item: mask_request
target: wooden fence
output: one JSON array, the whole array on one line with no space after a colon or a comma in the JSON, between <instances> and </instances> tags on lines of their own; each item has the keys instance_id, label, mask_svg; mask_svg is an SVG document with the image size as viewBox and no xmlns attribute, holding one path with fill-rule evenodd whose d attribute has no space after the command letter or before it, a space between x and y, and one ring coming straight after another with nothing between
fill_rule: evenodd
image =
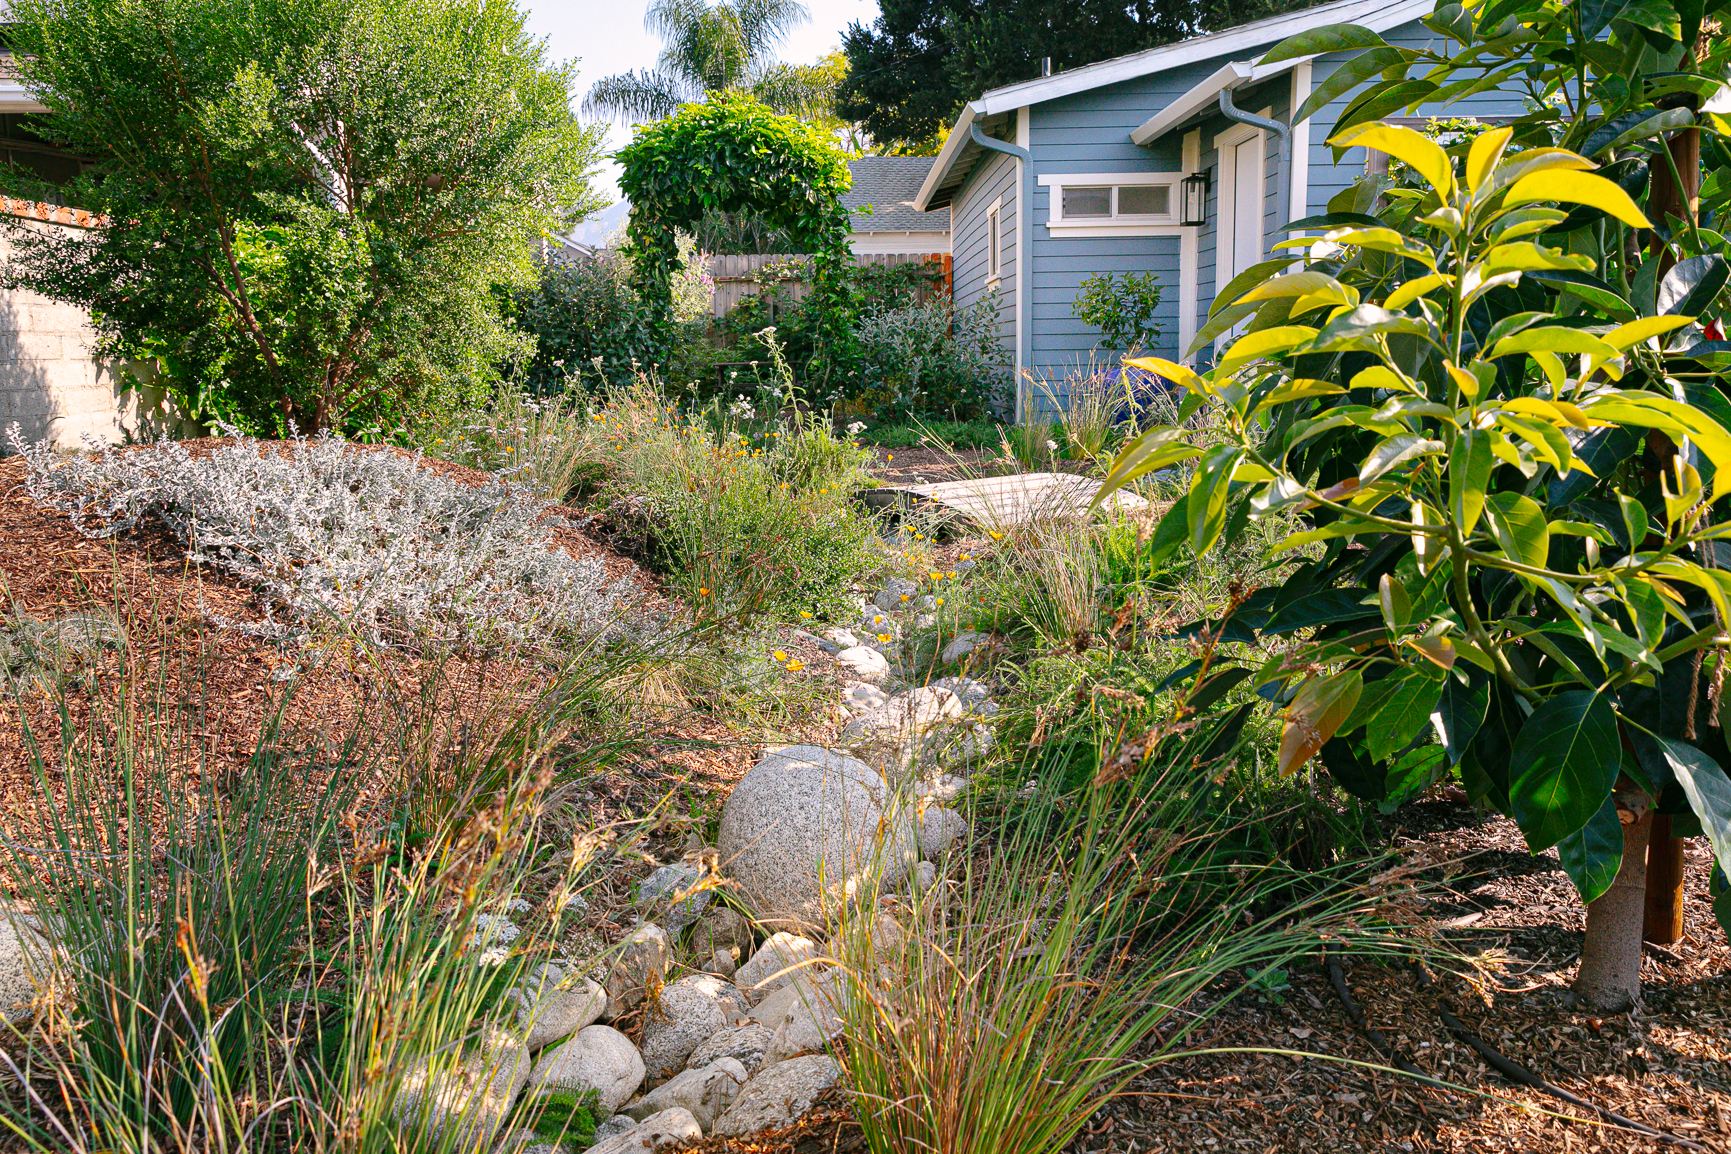
<instances>
[{"instance_id":1,"label":"wooden fence","mask_svg":"<svg viewBox=\"0 0 1731 1154\"><path fill-rule=\"evenodd\" d=\"M711 257L710 271L715 283L713 298L713 316L718 319L725 316L746 299L760 294L766 285L776 285L793 301L803 300L813 289L803 272L806 257L787 254L728 254ZM951 286L951 255L946 253L927 254L867 254L854 256L857 265L891 267L913 263L931 263L941 265L944 291L948 292Z\"/></svg>"}]
</instances>

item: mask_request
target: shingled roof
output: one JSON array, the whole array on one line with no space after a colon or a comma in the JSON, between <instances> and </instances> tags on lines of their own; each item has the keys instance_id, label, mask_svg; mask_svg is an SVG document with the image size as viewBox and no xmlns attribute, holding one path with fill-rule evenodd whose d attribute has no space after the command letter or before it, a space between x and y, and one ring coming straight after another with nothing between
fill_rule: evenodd
<instances>
[{"instance_id":1,"label":"shingled roof","mask_svg":"<svg viewBox=\"0 0 1731 1154\"><path fill-rule=\"evenodd\" d=\"M843 204L851 213L869 204L874 212L852 216L852 230L861 233L917 231L947 232L951 226L948 208L921 213L911 206L934 161L931 157L868 157L848 161L853 180L851 190L843 197Z\"/></svg>"}]
</instances>

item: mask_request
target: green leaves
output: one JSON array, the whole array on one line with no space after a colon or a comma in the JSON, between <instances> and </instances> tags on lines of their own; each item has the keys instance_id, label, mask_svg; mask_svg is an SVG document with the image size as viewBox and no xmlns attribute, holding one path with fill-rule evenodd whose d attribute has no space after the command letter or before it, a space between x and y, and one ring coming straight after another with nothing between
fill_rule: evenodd
<instances>
[{"instance_id":1,"label":"green leaves","mask_svg":"<svg viewBox=\"0 0 1731 1154\"><path fill-rule=\"evenodd\" d=\"M1695 747L1684 742L1655 738L1657 745L1688 800L1691 809L1700 820L1703 832L1712 848L1720 869L1731 875L1731 780L1724 769Z\"/></svg>"},{"instance_id":2,"label":"green leaves","mask_svg":"<svg viewBox=\"0 0 1731 1154\"><path fill-rule=\"evenodd\" d=\"M1731 263L1719 253L1692 257L1680 261L1668 271L1658 285L1656 296L1657 310L1660 314L1693 317L1706 313L1731 278Z\"/></svg>"},{"instance_id":3,"label":"green leaves","mask_svg":"<svg viewBox=\"0 0 1731 1154\"><path fill-rule=\"evenodd\" d=\"M1402 668L1364 687L1353 713L1341 728L1348 733L1363 724L1365 748L1374 761L1384 761L1410 744L1425 728L1442 692L1443 682L1440 678L1418 668Z\"/></svg>"},{"instance_id":4,"label":"green leaves","mask_svg":"<svg viewBox=\"0 0 1731 1154\"><path fill-rule=\"evenodd\" d=\"M1551 697L1542 702L1524 722L1509 757L1511 771L1517 773L1510 785L1511 810L1532 852L1549 848L1584 827L1610 796L1621 762L1615 715L1608 700L1598 693L1574 689Z\"/></svg>"},{"instance_id":5,"label":"green leaves","mask_svg":"<svg viewBox=\"0 0 1731 1154\"><path fill-rule=\"evenodd\" d=\"M1491 446L1491 435L1487 430L1469 429L1457 435L1454 449L1450 453L1448 474L1449 480L1450 510L1463 538L1468 537L1476 526L1486 501L1486 492L1495 461Z\"/></svg>"},{"instance_id":6,"label":"green leaves","mask_svg":"<svg viewBox=\"0 0 1731 1154\"><path fill-rule=\"evenodd\" d=\"M1335 24L1309 30L1289 38L1276 46L1263 56L1262 63L1275 63L1284 60L1330 52L1350 51L1356 49L1388 47L1387 42L1378 34L1364 27L1348 24Z\"/></svg>"},{"instance_id":7,"label":"green leaves","mask_svg":"<svg viewBox=\"0 0 1731 1154\"><path fill-rule=\"evenodd\" d=\"M1509 558L1534 568L1545 569L1549 552L1549 526L1543 509L1534 500L1516 493L1504 492L1490 495L1486 499L1494 531L1499 544Z\"/></svg>"},{"instance_id":8,"label":"green leaves","mask_svg":"<svg viewBox=\"0 0 1731 1154\"><path fill-rule=\"evenodd\" d=\"M1608 795L1602 805L1581 829L1563 837L1557 844L1562 867L1576 887L1584 903L1590 903L1609 889L1620 867L1623 855L1623 833L1614 799Z\"/></svg>"},{"instance_id":9,"label":"green leaves","mask_svg":"<svg viewBox=\"0 0 1731 1154\"><path fill-rule=\"evenodd\" d=\"M1188 512L1190 543L1198 554L1203 553L1215 543L1224 527L1232 474L1243 454L1243 450L1235 446L1217 446L1206 454L1199 463L1189 491Z\"/></svg>"}]
</instances>

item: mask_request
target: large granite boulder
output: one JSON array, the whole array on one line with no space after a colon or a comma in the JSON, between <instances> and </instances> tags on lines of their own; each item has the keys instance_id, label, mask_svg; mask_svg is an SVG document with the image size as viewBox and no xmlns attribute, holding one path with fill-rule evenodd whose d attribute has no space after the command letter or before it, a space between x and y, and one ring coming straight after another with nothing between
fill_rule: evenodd
<instances>
[{"instance_id":1,"label":"large granite boulder","mask_svg":"<svg viewBox=\"0 0 1731 1154\"><path fill-rule=\"evenodd\" d=\"M821 927L863 891L897 885L917 859L917 833L911 809L893 796L883 777L858 759L817 746L797 745L769 753L738 782L724 806L718 841L721 860L737 885L738 895L762 923L779 930Z\"/></svg>"}]
</instances>

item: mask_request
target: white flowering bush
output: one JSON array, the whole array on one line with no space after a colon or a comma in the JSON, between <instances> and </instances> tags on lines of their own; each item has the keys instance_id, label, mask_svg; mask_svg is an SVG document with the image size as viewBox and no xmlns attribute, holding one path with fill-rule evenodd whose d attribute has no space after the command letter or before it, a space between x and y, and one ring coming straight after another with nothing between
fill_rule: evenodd
<instances>
[{"instance_id":1,"label":"white flowering bush","mask_svg":"<svg viewBox=\"0 0 1731 1154\"><path fill-rule=\"evenodd\" d=\"M63 458L44 443L29 444L14 423L7 439L28 464L27 488L36 501L64 510L85 536L104 539L146 522L159 522L185 546L189 559L228 571L260 592L269 614L264 625L223 624L282 639L324 624L335 624L381 645L434 651L535 647L556 639L614 634L623 622L628 585L610 582L600 561L575 558L553 543L544 519L550 504L501 473L478 485L439 475L412 454L359 448L329 434L270 445L240 434L204 455L172 442Z\"/></svg>"}]
</instances>

